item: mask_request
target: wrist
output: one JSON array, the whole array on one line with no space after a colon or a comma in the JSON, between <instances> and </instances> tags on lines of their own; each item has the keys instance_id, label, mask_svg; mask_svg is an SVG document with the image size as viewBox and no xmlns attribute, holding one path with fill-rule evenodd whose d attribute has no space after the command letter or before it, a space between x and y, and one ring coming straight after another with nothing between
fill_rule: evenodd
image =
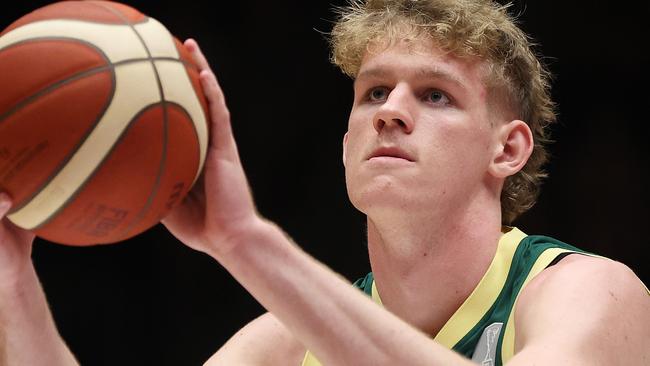
<instances>
[{"instance_id":1,"label":"wrist","mask_svg":"<svg viewBox=\"0 0 650 366\"><path fill-rule=\"evenodd\" d=\"M234 252L251 247L262 242L264 238L274 233L278 228L274 223L263 218L258 215L253 215L244 220L240 220L235 224L231 224L228 229L213 237L206 238L202 246L207 254L219 261L221 261Z\"/></svg>"},{"instance_id":2,"label":"wrist","mask_svg":"<svg viewBox=\"0 0 650 366\"><path fill-rule=\"evenodd\" d=\"M0 279L0 313L22 308L25 303L30 301L31 294L37 293L41 290L39 281L35 270L30 261L29 265L22 266L20 270L15 272Z\"/></svg>"}]
</instances>

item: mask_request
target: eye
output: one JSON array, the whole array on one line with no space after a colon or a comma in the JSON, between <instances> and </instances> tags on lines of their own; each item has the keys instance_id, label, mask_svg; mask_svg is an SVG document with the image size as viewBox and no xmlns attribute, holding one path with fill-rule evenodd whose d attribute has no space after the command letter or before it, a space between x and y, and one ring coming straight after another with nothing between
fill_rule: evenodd
<instances>
[{"instance_id":1,"label":"eye","mask_svg":"<svg viewBox=\"0 0 650 366\"><path fill-rule=\"evenodd\" d=\"M431 90L433 91L429 91L426 95L426 101L437 105L446 105L450 103L450 101L446 94L438 90Z\"/></svg>"},{"instance_id":2,"label":"eye","mask_svg":"<svg viewBox=\"0 0 650 366\"><path fill-rule=\"evenodd\" d=\"M383 101L387 99L389 92L387 88L383 87L375 87L370 90L368 94L368 100L373 101Z\"/></svg>"}]
</instances>

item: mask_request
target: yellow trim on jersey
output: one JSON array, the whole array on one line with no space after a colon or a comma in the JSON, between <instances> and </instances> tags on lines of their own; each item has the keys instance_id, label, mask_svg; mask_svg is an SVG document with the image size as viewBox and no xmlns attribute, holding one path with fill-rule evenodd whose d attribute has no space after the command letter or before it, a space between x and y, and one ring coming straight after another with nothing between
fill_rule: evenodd
<instances>
[{"instance_id":1,"label":"yellow trim on jersey","mask_svg":"<svg viewBox=\"0 0 650 366\"><path fill-rule=\"evenodd\" d=\"M515 301L511 309L503 339L502 346L502 361L504 365L513 357L514 353L515 332L514 319L515 308L516 308L518 299L525 287L533 278L547 267L560 254L573 251L561 248L549 248L540 255L531 269L528 275L517 294Z\"/></svg>"},{"instance_id":2,"label":"yellow trim on jersey","mask_svg":"<svg viewBox=\"0 0 650 366\"><path fill-rule=\"evenodd\" d=\"M322 366L318 360L314 357L312 353L308 350L306 353L301 365L304 366Z\"/></svg>"},{"instance_id":3,"label":"yellow trim on jersey","mask_svg":"<svg viewBox=\"0 0 650 366\"><path fill-rule=\"evenodd\" d=\"M650 294L650 289L645 285L646 284L642 282L644 281L641 281L641 285L645 288L648 294L649 296Z\"/></svg>"},{"instance_id":4,"label":"yellow trim on jersey","mask_svg":"<svg viewBox=\"0 0 650 366\"><path fill-rule=\"evenodd\" d=\"M378 304L383 306L383 304L378 292L376 285L376 281L373 280L371 287L371 297L375 303L376 302Z\"/></svg>"},{"instance_id":5,"label":"yellow trim on jersey","mask_svg":"<svg viewBox=\"0 0 650 366\"><path fill-rule=\"evenodd\" d=\"M475 289L433 339L451 350L480 320L493 304L505 284L517 246L527 235L516 228L511 228L502 235L499 241L495 255L488 269ZM311 352L307 350L301 366L321 366L320 362L313 356ZM377 304L382 303L374 280L371 289L371 297Z\"/></svg>"},{"instance_id":6,"label":"yellow trim on jersey","mask_svg":"<svg viewBox=\"0 0 650 366\"><path fill-rule=\"evenodd\" d=\"M515 227L508 232L504 233L499 241L496 253L487 271L475 289L439 332L434 339L444 346L450 349L454 347L480 320L493 304L501 291L506 281L517 246L527 235Z\"/></svg>"}]
</instances>

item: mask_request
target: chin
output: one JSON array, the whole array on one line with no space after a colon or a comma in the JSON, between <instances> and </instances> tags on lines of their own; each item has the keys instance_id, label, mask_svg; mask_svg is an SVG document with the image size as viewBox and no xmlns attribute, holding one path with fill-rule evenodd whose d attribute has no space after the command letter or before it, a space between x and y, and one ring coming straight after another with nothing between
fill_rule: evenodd
<instances>
[{"instance_id":1,"label":"chin","mask_svg":"<svg viewBox=\"0 0 650 366\"><path fill-rule=\"evenodd\" d=\"M375 177L372 182L358 186L352 185L348 185L348 194L351 202L357 209L367 215L372 211L378 209L402 209L411 205L417 198L414 193L415 189L410 189L394 178L389 176Z\"/></svg>"}]
</instances>

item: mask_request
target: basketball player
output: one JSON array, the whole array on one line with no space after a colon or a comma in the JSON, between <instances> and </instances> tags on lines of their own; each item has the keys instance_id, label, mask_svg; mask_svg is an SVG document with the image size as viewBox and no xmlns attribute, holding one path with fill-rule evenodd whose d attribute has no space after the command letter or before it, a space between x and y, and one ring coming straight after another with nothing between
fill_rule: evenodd
<instances>
[{"instance_id":1,"label":"basketball player","mask_svg":"<svg viewBox=\"0 0 650 366\"><path fill-rule=\"evenodd\" d=\"M588 254L550 238L527 235L507 225L534 203L544 160L545 127L555 118L547 87L548 76L530 49L526 36L515 26L503 8L487 0L370 0L355 3L333 30L334 61L353 78L355 94L347 132L343 139L343 160L349 197L355 206L367 215L369 256L373 273L357 283L363 292L299 249L277 226L261 217L256 211L232 135L228 110L216 79L194 40L185 43L202 70L201 80L210 104L212 131L204 178L184 203L163 222L180 241L215 258L270 311L238 331L209 361L207 365L499 365L650 365L650 296L640 280L623 264ZM0 230L0 305L3 362L13 365L75 365L74 358L58 335L29 258L32 236L4 221ZM0 198L0 217L7 212L10 202L7 196Z\"/></svg>"}]
</instances>

